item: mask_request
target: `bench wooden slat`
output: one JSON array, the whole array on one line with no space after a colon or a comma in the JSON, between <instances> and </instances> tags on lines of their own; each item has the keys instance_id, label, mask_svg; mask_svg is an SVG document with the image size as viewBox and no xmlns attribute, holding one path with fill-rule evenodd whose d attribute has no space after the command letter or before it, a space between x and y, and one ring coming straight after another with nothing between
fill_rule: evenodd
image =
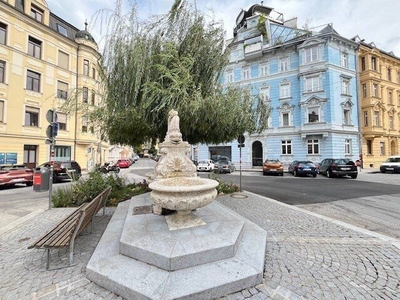
<instances>
[{"instance_id":1,"label":"bench wooden slat","mask_svg":"<svg viewBox=\"0 0 400 300\"><path fill-rule=\"evenodd\" d=\"M37 249L47 249L47 257L46 270L49 266L49 254L50 249L55 248L70 247L70 266L73 260L74 241L76 238L85 228L91 221L93 230L94 217L103 206L103 216L104 214L105 204L111 192L111 187L109 187L104 190L91 201L83 204L76 210L50 229L47 233L37 240L35 243L28 247L28 249L36 248Z\"/></svg>"},{"instance_id":2,"label":"bench wooden slat","mask_svg":"<svg viewBox=\"0 0 400 300\"><path fill-rule=\"evenodd\" d=\"M35 248L40 248L42 247L54 238L55 238L61 233L62 233L70 228L77 223L76 223L80 216L82 208L88 204L84 203L76 210L69 215L63 220L52 228L44 235L35 242L35 243L28 247L28 249Z\"/></svg>"}]
</instances>

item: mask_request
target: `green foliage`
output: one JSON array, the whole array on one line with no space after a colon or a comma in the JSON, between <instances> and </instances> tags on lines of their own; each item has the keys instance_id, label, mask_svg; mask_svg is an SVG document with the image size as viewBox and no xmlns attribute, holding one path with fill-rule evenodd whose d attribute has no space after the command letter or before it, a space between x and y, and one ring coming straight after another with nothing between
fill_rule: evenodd
<instances>
[{"instance_id":1,"label":"green foliage","mask_svg":"<svg viewBox=\"0 0 400 300\"><path fill-rule=\"evenodd\" d=\"M228 61L228 53L224 51L225 33L220 23L216 22L209 17L189 5L187 0L176 0L168 14L155 16L144 22L138 21L135 5L127 16L122 13L122 0L117 0L115 10L111 15L100 12L98 16L106 26L105 39L106 47L103 54L105 68L102 77L105 93L104 98L106 107L101 116L104 122L104 127L111 143L117 143L135 146L156 138L162 141L167 130L168 111L172 109L179 111L181 131L184 139L191 143L215 143L228 142L237 138L242 133L260 133L266 128L269 111L264 102L253 96L248 89L232 86L227 88L220 85L221 78Z\"/></svg>"},{"instance_id":2,"label":"green foliage","mask_svg":"<svg viewBox=\"0 0 400 300\"><path fill-rule=\"evenodd\" d=\"M219 175L214 174L210 174L207 178L212 179L218 181L219 184L216 189L219 195L225 194L229 194L237 192L239 192L239 187L232 182L228 183L222 181Z\"/></svg>"},{"instance_id":3,"label":"green foliage","mask_svg":"<svg viewBox=\"0 0 400 300\"><path fill-rule=\"evenodd\" d=\"M257 27L256 27L259 32L265 37L267 38L268 37L267 34L266 23L266 19L264 15L260 15L258 20Z\"/></svg>"},{"instance_id":4,"label":"green foliage","mask_svg":"<svg viewBox=\"0 0 400 300\"><path fill-rule=\"evenodd\" d=\"M58 189L53 192L52 199L54 207L76 207L86 202L89 202L109 186L112 188L111 193L106 205L116 206L119 202L127 200L136 195L142 194L150 191L146 182L126 184L122 178L114 174L105 175L100 172L90 172L85 180L80 180L68 187Z\"/></svg>"}]
</instances>

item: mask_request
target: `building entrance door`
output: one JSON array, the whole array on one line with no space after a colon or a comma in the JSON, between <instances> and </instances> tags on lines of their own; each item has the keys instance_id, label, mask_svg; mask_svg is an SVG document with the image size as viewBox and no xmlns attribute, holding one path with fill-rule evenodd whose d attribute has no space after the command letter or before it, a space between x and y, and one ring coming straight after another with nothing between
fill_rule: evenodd
<instances>
[{"instance_id":1,"label":"building entrance door","mask_svg":"<svg viewBox=\"0 0 400 300\"><path fill-rule=\"evenodd\" d=\"M24 162L23 160L24 165L28 167L28 168L32 168L32 169L36 167L37 148L37 146L35 145L24 145Z\"/></svg>"},{"instance_id":2,"label":"building entrance door","mask_svg":"<svg viewBox=\"0 0 400 300\"><path fill-rule=\"evenodd\" d=\"M261 142L259 141L254 141L252 145L252 163L253 167L256 166L262 166L263 160L263 147Z\"/></svg>"}]
</instances>

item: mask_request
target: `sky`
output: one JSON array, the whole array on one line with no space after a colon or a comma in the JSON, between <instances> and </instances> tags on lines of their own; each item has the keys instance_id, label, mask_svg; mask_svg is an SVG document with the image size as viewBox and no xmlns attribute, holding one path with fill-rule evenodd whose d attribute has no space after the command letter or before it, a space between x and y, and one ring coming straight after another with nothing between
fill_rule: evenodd
<instances>
[{"instance_id":1,"label":"sky","mask_svg":"<svg viewBox=\"0 0 400 300\"><path fill-rule=\"evenodd\" d=\"M357 35L367 43L374 42L376 47L386 52L392 52L400 58L400 19L398 15L400 4L400 0L271 0L257 1L235 0L188 0L195 4L198 9L208 13L213 12L216 20L223 22L227 38L232 38L236 18L242 9L246 10L254 4L263 4L283 14L285 21L297 16L297 24L300 29L307 23L312 28L328 24L332 24L334 29L342 36L349 39ZM87 0L83 1L69 0L47 0L48 7L55 14L79 29L84 29L85 20L89 22L88 30L98 42L101 38L99 24L94 22L94 14L103 9L114 9L116 0ZM162 14L167 13L175 0L136 0L139 18L145 20L150 14ZM122 0L128 7L129 0Z\"/></svg>"}]
</instances>

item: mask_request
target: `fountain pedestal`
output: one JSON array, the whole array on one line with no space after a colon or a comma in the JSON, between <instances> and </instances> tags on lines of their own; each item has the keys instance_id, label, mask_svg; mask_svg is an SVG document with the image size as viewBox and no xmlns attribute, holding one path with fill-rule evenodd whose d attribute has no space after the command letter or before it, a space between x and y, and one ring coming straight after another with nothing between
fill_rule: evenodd
<instances>
[{"instance_id":1,"label":"fountain pedestal","mask_svg":"<svg viewBox=\"0 0 400 300\"><path fill-rule=\"evenodd\" d=\"M163 299L201 299L206 300L215 299L262 283L267 235L263 229L232 211L216 201L193 212L205 221L206 225L170 231L165 216L151 214L133 215L134 208L152 204L150 193L134 197L129 201L120 203L90 260L86 269L87 278L126 299Z\"/></svg>"}]
</instances>

